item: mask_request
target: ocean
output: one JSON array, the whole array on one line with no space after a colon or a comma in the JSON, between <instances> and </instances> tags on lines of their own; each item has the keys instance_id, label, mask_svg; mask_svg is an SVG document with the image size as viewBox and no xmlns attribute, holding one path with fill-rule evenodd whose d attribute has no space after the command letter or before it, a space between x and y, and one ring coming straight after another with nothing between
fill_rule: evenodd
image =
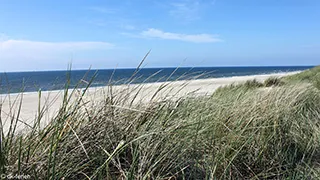
<instances>
[{"instance_id":1,"label":"ocean","mask_svg":"<svg viewBox=\"0 0 320 180\"><path fill-rule=\"evenodd\" d=\"M160 82L177 80L196 79L217 78L222 77L241 76L265 74L298 71L304 70L314 67L312 66L276 66L272 67L202 67L190 68L186 67L176 68L142 68L135 74L136 69L110 69L90 70L54 71L19 72L0 73L0 94L24 92L31 92L40 90L44 91L49 90L56 90L63 89L68 83L70 88L74 87L79 83L81 88L86 86L86 82L92 81L91 87L104 86L110 83L114 85L129 83L133 84L138 83ZM80 84L80 80L84 80Z\"/></svg>"}]
</instances>

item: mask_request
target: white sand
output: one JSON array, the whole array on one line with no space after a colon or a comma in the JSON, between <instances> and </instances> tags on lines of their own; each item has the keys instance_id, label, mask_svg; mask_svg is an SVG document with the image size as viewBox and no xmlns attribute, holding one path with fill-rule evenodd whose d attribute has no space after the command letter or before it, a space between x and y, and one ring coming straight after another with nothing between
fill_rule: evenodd
<instances>
[{"instance_id":1,"label":"white sand","mask_svg":"<svg viewBox=\"0 0 320 180\"><path fill-rule=\"evenodd\" d=\"M242 76L222 78L203 79L187 81L181 81L162 83L152 83L133 85L121 85L112 87L112 92L119 95L118 98L125 98L128 100L133 99L134 94L140 91L134 103L143 102L158 101L165 97L168 98L176 98L185 97L189 95L193 96L198 95L205 95L212 94L217 88L234 83L240 83L249 80L255 79L259 81L263 81L270 77L280 77L297 73L298 72L292 72L288 73L283 73L262 75ZM33 125L34 121L38 117L39 99L39 94L36 92L29 92L31 93L3 95L0 95L1 115L2 124L4 124L4 130L7 130L13 116L16 117L21 97L23 98L19 117L18 130L21 130L27 127L25 124ZM48 91L42 92L41 97L40 108L46 109L42 120L44 124L51 120L54 115L56 115L58 110L61 106L63 99L63 91ZM87 102L94 103L103 100L108 90L108 87L99 87L95 88L90 88L83 102ZM166 84L166 87L161 90L154 99L151 99L157 90ZM126 94L131 94L127 96Z\"/></svg>"}]
</instances>

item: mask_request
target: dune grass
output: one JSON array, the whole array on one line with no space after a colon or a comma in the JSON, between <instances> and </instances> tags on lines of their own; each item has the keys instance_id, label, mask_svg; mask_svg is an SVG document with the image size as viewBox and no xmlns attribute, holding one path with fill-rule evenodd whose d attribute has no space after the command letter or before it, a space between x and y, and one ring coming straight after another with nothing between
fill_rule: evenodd
<instances>
[{"instance_id":1,"label":"dune grass","mask_svg":"<svg viewBox=\"0 0 320 180\"><path fill-rule=\"evenodd\" d=\"M320 66L317 66L315 67L297 74L285 77L284 78L285 80L298 81L303 81L312 82L318 80L320 77Z\"/></svg>"},{"instance_id":2,"label":"dune grass","mask_svg":"<svg viewBox=\"0 0 320 180\"><path fill-rule=\"evenodd\" d=\"M319 164L320 150L320 96L319 89L315 88L311 83L282 83L282 79L269 79L265 82L251 81L238 85L232 85L220 88L210 96L199 97L179 98L175 100L164 99L147 103L133 104L131 99L127 97L131 94L134 98L139 91L116 92L110 84L103 101L89 105L82 102L86 94L86 88L76 100L71 101L71 96L78 90L69 91L67 84L64 93L64 101L58 113L44 129L38 127L41 116L36 119L31 132L21 134L14 131L18 120L19 113L13 113L10 131L1 130L0 157L0 174L28 174L34 179L188 179L318 179L320 174ZM160 87L155 96L164 89L165 85ZM93 80L87 80L87 89ZM298 79L298 77L288 77L284 79Z\"/></svg>"},{"instance_id":3,"label":"dune grass","mask_svg":"<svg viewBox=\"0 0 320 180\"><path fill-rule=\"evenodd\" d=\"M312 84L319 89L320 89L320 66L317 66L313 68L302 72L291 76L285 77L282 79L288 83L310 83Z\"/></svg>"}]
</instances>

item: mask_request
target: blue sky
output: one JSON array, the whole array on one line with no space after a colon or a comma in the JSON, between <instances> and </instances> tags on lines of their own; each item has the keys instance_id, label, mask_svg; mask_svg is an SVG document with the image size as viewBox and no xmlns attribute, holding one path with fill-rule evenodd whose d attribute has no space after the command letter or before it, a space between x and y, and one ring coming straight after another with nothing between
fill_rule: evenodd
<instances>
[{"instance_id":1,"label":"blue sky","mask_svg":"<svg viewBox=\"0 0 320 180\"><path fill-rule=\"evenodd\" d=\"M94 69L135 67L147 52L152 49L151 53L147 60L145 67L206 66L248 66L287 65L315 65L320 63L320 0L188 0L71 0L66 1L58 0L53 1L33 0L0 0L0 71L23 71L67 69L68 63L72 62L73 69L87 69L90 65Z\"/></svg>"}]
</instances>

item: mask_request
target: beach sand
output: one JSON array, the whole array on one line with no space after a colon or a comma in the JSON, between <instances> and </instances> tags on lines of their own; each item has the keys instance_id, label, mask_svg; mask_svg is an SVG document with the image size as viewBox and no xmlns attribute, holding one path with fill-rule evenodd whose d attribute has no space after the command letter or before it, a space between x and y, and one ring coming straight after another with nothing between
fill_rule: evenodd
<instances>
[{"instance_id":1,"label":"beach sand","mask_svg":"<svg viewBox=\"0 0 320 180\"><path fill-rule=\"evenodd\" d=\"M282 73L261 75L243 76L220 78L202 79L196 80L152 83L140 84L124 85L112 86L112 93L118 98L122 98L127 100L128 104L124 104L122 108L126 108L134 98L133 104L142 102L145 103L164 100L164 98L169 99L174 99L192 96L199 96L210 95L219 87L235 83L241 83L246 81L255 79L261 82L270 77L280 77L294 74L299 72L290 72L288 73ZM1 119L5 132L9 129L9 125L12 117L16 117L21 102L21 108L19 116L19 121L17 125L17 130L19 131L28 129L28 127L33 125L38 116L39 108L44 112L41 122L42 128L46 123L50 122L57 113L62 104L64 90L59 91L45 91L41 93L41 101L39 101L39 92L33 92L20 94L0 95L1 109ZM94 88L89 88L82 102L87 106L91 106L96 103L100 102L106 98L108 93L110 96L110 87L92 87ZM72 100L81 93L81 89L73 95ZM155 92L160 92L155 96L154 97Z\"/></svg>"}]
</instances>

